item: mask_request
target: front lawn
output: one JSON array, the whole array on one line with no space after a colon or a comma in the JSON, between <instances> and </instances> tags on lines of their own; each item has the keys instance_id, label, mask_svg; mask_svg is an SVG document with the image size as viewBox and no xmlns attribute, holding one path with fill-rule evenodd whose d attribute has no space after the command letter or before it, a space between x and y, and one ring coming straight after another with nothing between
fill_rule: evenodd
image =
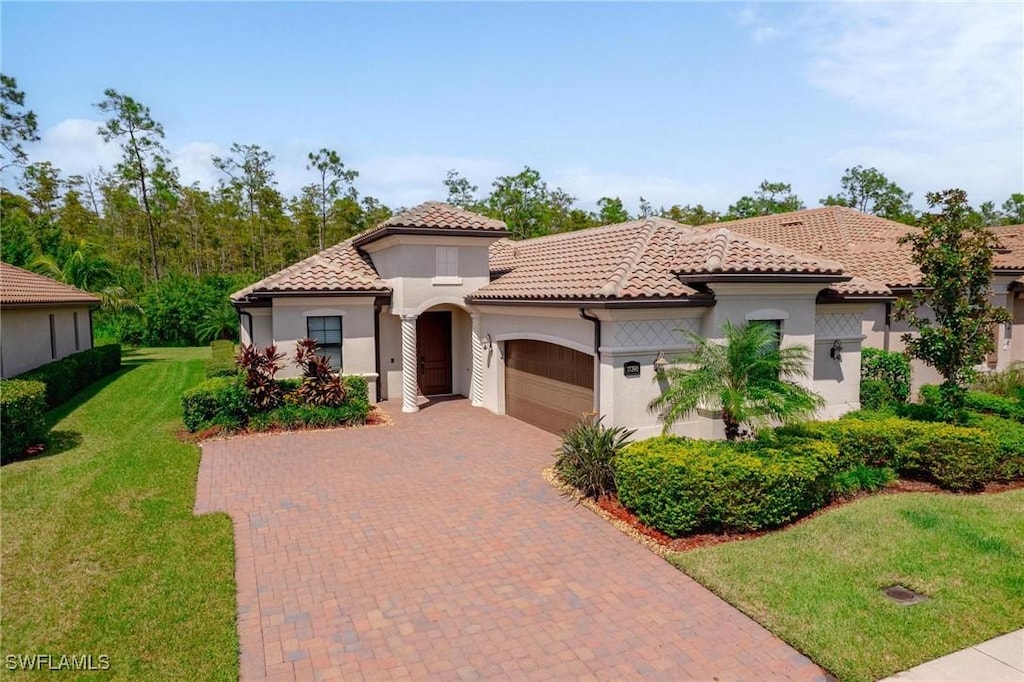
<instances>
[{"instance_id":1,"label":"front lawn","mask_svg":"<svg viewBox=\"0 0 1024 682\"><path fill-rule=\"evenodd\" d=\"M201 380L209 348L145 350L125 353L125 369L97 383L47 416L53 428L51 448L40 457L2 467L2 517L3 655L51 654L55 666L61 655L109 656L109 675L119 679L182 679L227 680L237 678L238 642L235 627L235 593L232 527L227 515L194 516L192 512L200 448L179 441L176 434L181 427L180 394ZM43 672L38 677L52 680L53 673Z\"/></svg>"},{"instance_id":2,"label":"front lawn","mask_svg":"<svg viewBox=\"0 0 1024 682\"><path fill-rule=\"evenodd\" d=\"M1024 489L981 496L921 493L871 496L792 527L754 540L724 544L668 556L671 562L844 680L868 680L883 677L1024 626ZM911 606L894 605L878 591L897 582L927 595L930 601Z\"/></svg>"}]
</instances>

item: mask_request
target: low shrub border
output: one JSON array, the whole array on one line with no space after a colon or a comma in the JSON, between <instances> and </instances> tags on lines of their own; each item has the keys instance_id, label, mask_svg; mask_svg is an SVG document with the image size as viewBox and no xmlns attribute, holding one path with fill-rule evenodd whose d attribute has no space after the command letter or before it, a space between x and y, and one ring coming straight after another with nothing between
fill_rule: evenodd
<instances>
[{"instance_id":1,"label":"low shrub border","mask_svg":"<svg viewBox=\"0 0 1024 682\"><path fill-rule=\"evenodd\" d=\"M47 436L44 416L46 411L46 386L40 382L14 379L0 381L0 459L5 463L14 459L23 453L28 446L41 442Z\"/></svg>"},{"instance_id":2,"label":"low shrub border","mask_svg":"<svg viewBox=\"0 0 1024 682\"><path fill-rule=\"evenodd\" d=\"M34 369L15 377L19 379L40 382L46 386L46 405L49 410L67 401L82 389L100 379L119 370L121 366L121 347L117 344L110 344L78 352Z\"/></svg>"},{"instance_id":3,"label":"low shrub border","mask_svg":"<svg viewBox=\"0 0 1024 682\"><path fill-rule=\"evenodd\" d=\"M614 464L620 502L646 524L674 537L694 532L751 531L781 526L822 506L829 498L838 464L838 447L832 442L793 439L774 448L761 443L730 443L723 441L699 441L671 436L663 436L633 443L624 448Z\"/></svg>"},{"instance_id":4,"label":"low shrub border","mask_svg":"<svg viewBox=\"0 0 1024 682\"><path fill-rule=\"evenodd\" d=\"M205 373L207 378L223 376L232 376L238 373L235 357L235 346L233 341L227 340L215 340L210 344L211 352L211 357L205 362Z\"/></svg>"}]
</instances>

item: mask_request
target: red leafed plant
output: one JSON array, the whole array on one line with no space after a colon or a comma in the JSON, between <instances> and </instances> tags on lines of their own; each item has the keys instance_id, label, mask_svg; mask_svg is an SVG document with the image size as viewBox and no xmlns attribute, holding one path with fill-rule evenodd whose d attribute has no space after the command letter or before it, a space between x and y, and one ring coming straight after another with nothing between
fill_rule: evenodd
<instances>
[{"instance_id":1,"label":"red leafed plant","mask_svg":"<svg viewBox=\"0 0 1024 682\"><path fill-rule=\"evenodd\" d=\"M342 405L345 399L345 387L341 377L333 373L329 357L317 354L318 347L315 340L307 338L297 341L295 361L302 371L302 381L296 393L302 402L309 405L335 407Z\"/></svg>"},{"instance_id":2,"label":"red leafed plant","mask_svg":"<svg viewBox=\"0 0 1024 682\"><path fill-rule=\"evenodd\" d=\"M286 355L278 352L275 345L271 345L261 350L252 345L243 345L240 350L238 362L245 374L245 386L249 391L252 404L258 411L269 411L282 403L283 391L275 379L275 375L282 366L281 362Z\"/></svg>"}]
</instances>

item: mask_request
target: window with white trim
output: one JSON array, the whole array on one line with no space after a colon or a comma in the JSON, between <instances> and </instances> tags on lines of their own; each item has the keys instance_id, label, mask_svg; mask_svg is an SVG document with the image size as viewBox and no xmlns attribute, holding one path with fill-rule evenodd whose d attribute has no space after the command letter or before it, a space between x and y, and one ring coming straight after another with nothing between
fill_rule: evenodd
<instances>
[{"instance_id":1,"label":"window with white trim","mask_svg":"<svg viewBox=\"0 0 1024 682\"><path fill-rule=\"evenodd\" d=\"M307 337L317 342L319 348L318 354L326 356L330 358L332 370L340 372L343 366L342 361L342 316L310 316L306 318L307 330Z\"/></svg>"},{"instance_id":2,"label":"window with white trim","mask_svg":"<svg viewBox=\"0 0 1024 682\"><path fill-rule=\"evenodd\" d=\"M458 277L458 247L436 247L435 251L436 261L436 271L435 273L437 277Z\"/></svg>"}]
</instances>

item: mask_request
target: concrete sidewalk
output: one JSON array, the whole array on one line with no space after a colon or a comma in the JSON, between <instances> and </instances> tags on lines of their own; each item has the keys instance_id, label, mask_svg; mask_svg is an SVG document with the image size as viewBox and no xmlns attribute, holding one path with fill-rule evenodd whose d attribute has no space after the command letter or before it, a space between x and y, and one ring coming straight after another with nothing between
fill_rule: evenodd
<instances>
[{"instance_id":1,"label":"concrete sidewalk","mask_svg":"<svg viewBox=\"0 0 1024 682\"><path fill-rule=\"evenodd\" d=\"M975 682L1024 682L1024 628L923 664L888 678L881 682L958 682L968 680Z\"/></svg>"}]
</instances>

